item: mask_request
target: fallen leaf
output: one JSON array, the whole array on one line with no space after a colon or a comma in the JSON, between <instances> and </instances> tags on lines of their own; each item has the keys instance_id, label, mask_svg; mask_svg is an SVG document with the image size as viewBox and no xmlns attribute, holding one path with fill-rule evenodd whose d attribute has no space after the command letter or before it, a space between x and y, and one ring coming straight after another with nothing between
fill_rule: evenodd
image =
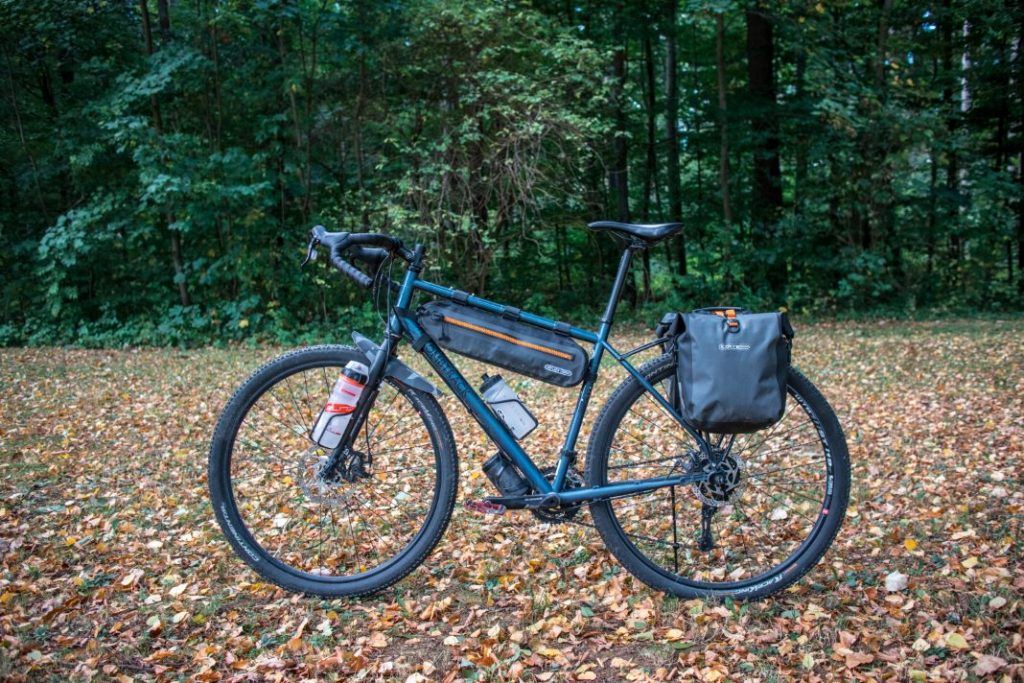
<instances>
[{"instance_id":1,"label":"fallen leaf","mask_svg":"<svg viewBox=\"0 0 1024 683\"><path fill-rule=\"evenodd\" d=\"M966 649L968 644L964 636L959 633L953 632L946 634L945 643L951 648L959 650Z\"/></svg>"},{"instance_id":2,"label":"fallen leaf","mask_svg":"<svg viewBox=\"0 0 1024 683\"><path fill-rule=\"evenodd\" d=\"M997 656L984 654L978 657L978 661L973 670L977 676L986 676L996 672L1007 665L1007 661Z\"/></svg>"}]
</instances>

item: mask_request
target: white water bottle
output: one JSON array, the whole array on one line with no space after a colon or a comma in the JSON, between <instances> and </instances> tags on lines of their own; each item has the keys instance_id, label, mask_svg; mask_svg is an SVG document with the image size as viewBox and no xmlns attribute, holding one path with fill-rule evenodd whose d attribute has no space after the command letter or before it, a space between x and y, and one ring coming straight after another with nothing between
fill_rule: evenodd
<instances>
[{"instance_id":1,"label":"white water bottle","mask_svg":"<svg viewBox=\"0 0 1024 683\"><path fill-rule=\"evenodd\" d=\"M499 418L505 424L516 439L520 440L531 433L538 425L536 418L527 409L513 389L509 387L500 375L491 376L483 374L483 385L479 388L483 398Z\"/></svg>"},{"instance_id":2,"label":"white water bottle","mask_svg":"<svg viewBox=\"0 0 1024 683\"><path fill-rule=\"evenodd\" d=\"M311 434L312 440L324 448L333 449L338 445L367 381L368 377L368 367L362 363L350 360L346 365L333 388L327 403L321 412Z\"/></svg>"}]
</instances>

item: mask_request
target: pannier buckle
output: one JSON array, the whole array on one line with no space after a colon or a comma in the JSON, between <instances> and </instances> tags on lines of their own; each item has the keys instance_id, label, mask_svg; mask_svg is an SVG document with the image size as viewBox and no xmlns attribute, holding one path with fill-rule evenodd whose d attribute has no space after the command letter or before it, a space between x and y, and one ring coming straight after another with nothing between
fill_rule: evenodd
<instances>
[{"instance_id":1,"label":"pannier buckle","mask_svg":"<svg viewBox=\"0 0 1024 683\"><path fill-rule=\"evenodd\" d=\"M736 316L736 311L733 309L727 309L725 312L725 317L727 325L727 330L730 332L739 332L740 328L740 324Z\"/></svg>"}]
</instances>

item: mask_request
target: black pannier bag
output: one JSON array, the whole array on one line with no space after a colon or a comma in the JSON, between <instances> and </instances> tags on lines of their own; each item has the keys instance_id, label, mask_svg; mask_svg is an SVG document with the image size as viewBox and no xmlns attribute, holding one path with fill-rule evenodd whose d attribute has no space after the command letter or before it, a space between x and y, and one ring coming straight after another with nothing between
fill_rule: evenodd
<instances>
[{"instance_id":1,"label":"black pannier bag","mask_svg":"<svg viewBox=\"0 0 1024 683\"><path fill-rule=\"evenodd\" d=\"M718 433L747 433L765 428L779 421L785 411L793 329L784 313L754 313L732 308L709 308L683 314L682 328L676 341L678 357L677 373L681 413L685 420L698 429Z\"/></svg>"},{"instance_id":2,"label":"black pannier bag","mask_svg":"<svg viewBox=\"0 0 1024 683\"><path fill-rule=\"evenodd\" d=\"M456 353L555 385L569 387L580 383L586 374L588 356L584 349L571 339L555 332L536 327L496 314L483 311L446 300L438 300L420 306L417 311L418 322L439 346Z\"/></svg>"}]
</instances>

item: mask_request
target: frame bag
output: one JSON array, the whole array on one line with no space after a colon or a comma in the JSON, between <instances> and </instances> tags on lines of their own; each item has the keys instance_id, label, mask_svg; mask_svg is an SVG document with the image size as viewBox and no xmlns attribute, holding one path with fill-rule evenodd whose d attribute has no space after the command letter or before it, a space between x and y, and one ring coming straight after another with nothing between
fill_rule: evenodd
<instances>
[{"instance_id":1,"label":"frame bag","mask_svg":"<svg viewBox=\"0 0 1024 683\"><path fill-rule=\"evenodd\" d=\"M680 407L683 418L696 428L710 432L731 434L757 431L778 422L784 415L793 330L785 313L752 313L732 308L701 309L683 315L683 325L676 342Z\"/></svg>"},{"instance_id":2,"label":"frame bag","mask_svg":"<svg viewBox=\"0 0 1024 683\"><path fill-rule=\"evenodd\" d=\"M555 332L532 326L509 317L487 312L446 300L438 300L420 306L417 311L418 322L435 342L444 349L536 379L563 387L573 386L581 382L586 373L588 357L584 349L571 339Z\"/></svg>"}]
</instances>

